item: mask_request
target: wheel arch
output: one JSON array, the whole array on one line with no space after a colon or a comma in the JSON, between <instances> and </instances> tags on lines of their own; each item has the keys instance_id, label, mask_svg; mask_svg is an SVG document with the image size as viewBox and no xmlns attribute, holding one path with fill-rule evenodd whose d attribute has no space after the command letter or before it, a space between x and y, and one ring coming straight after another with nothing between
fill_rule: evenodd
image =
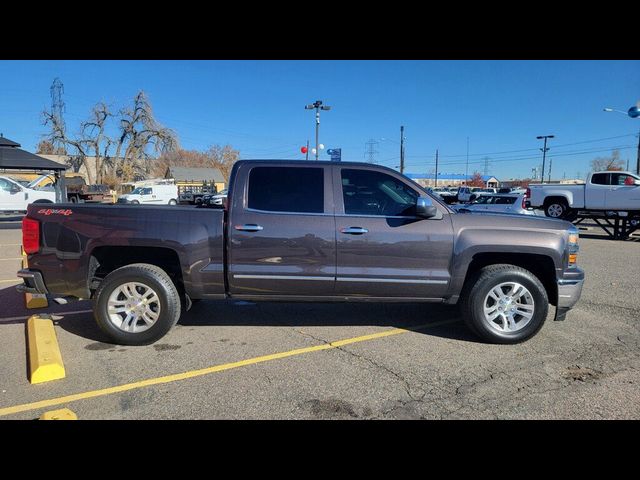
<instances>
[{"instance_id":1,"label":"wheel arch","mask_svg":"<svg viewBox=\"0 0 640 480\"><path fill-rule=\"evenodd\" d=\"M555 264L553 258L547 255L531 253L494 253L485 252L475 254L470 263L466 273L463 285L463 293L471 285L483 267L496 264L508 264L520 267L529 271L538 278L545 288L549 301L553 305L557 305L558 293Z\"/></svg>"},{"instance_id":2,"label":"wheel arch","mask_svg":"<svg viewBox=\"0 0 640 480\"><path fill-rule=\"evenodd\" d=\"M184 296L185 289L183 280L182 269L178 252L168 247L124 246L97 246L90 252L87 280L87 287L91 293L92 297L102 281L108 274L117 269L132 264L143 263L156 266L164 270L169 276L182 296Z\"/></svg>"}]
</instances>

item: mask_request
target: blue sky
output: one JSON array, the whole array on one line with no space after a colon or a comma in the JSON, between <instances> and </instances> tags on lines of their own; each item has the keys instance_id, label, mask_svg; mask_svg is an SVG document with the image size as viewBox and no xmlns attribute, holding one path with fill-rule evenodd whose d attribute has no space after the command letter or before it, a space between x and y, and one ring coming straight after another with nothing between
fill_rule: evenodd
<instances>
[{"instance_id":1,"label":"blue sky","mask_svg":"<svg viewBox=\"0 0 640 480\"><path fill-rule=\"evenodd\" d=\"M304 110L304 105L320 99L333 108L321 114L320 141L328 148L342 148L344 160L365 161L365 143L370 139L378 140L376 161L391 167L399 165L399 126L405 125L407 172L432 172L435 166L435 149L439 149L442 172L465 173L466 141L469 136L470 172L484 170L484 156L489 157L489 172L501 179L529 176L532 168L541 163L541 142L535 136L554 134L546 160L553 159L553 178L585 176L592 158L610 153L613 147L621 147L622 158L634 166L640 121L618 113L604 113L602 107L609 106L625 111L640 99L640 61L288 61L0 61L0 132L32 151L47 129L42 125L40 112L51 104L49 87L56 76L63 81L67 128L75 132L93 104L102 99L118 108L131 99L140 88L148 93L159 121L177 132L183 149L204 149L213 144L229 144L240 150L242 158L304 158L298 149L309 139L313 144L315 136L314 112Z\"/></svg>"}]
</instances>

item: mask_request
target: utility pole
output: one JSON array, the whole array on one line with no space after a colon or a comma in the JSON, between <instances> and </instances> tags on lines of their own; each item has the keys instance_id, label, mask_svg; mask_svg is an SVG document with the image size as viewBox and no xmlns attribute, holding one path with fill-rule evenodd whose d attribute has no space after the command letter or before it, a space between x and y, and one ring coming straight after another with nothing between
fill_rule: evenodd
<instances>
[{"instance_id":1,"label":"utility pole","mask_svg":"<svg viewBox=\"0 0 640 480\"><path fill-rule=\"evenodd\" d=\"M550 158L549 168L548 177L548 182L552 181L551 180L552 163L552 158Z\"/></svg>"},{"instance_id":2,"label":"utility pole","mask_svg":"<svg viewBox=\"0 0 640 480\"><path fill-rule=\"evenodd\" d=\"M489 165L489 157L484 157L484 175L486 176L488 175Z\"/></svg>"},{"instance_id":3,"label":"utility pole","mask_svg":"<svg viewBox=\"0 0 640 480\"><path fill-rule=\"evenodd\" d=\"M637 155L636 174L640 175L640 132L639 130L638 139Z\"/></svg>"},{"instance_id":4,"label":"utility pole","mask_svg":"<svg viewBox=\"0 0 640 480\"><path fill-rule=\"evenodd\" d=\"M546 156L546 152L550 149L548 148L547 147L547 139L552 138L554 138L554 135L548 135L544 136L538 136L535 138L540 139L544 139L544 147L541 149L543 153L542 174L541 178L542 184L544 181L544 171Z\"/></svg>"},{"instance_id":5,"label":"utility pole","mask_svg":"<svg viewBox=\"0 0 640 480\"><path fill-rule=\"evenodd\" d=\"M438 148L436 151L435 174L435 187L437 187L438 177Z\"/></svg>"},{"instance_id":6,"label":"utility pole","mask_svg":"<svg viewBox=\"0 0 640 480\"><path fill-rule=\"evenodd\" d=\"M629 160L627 157L626 167L626 171L629 171Z\"/></svg>"},{"instance_id":7,"label":"utility pole","mask_svg":"<svg viewBox=\"0 0 640 480\"><path fill-rule=\"evenodd\" d=\"M307 140L306 145L306 159L308 162L309 158L309 140Z\"/></svg>"},{"instance_id":8,"label":"utility pole","mask_svg":"<svg viewBox=\"0 0 640 480\"><path fill-rule=\"evenodd\" d=\"M404 126L401 126L400 129L401 136L400 149L400 173L403 174L404 170Z\"/></svg>"},{"instance_id":9,"label":"utility pole","mask_svg":"<svg viewBox=\"0 0 640 480\"><path fill-rule=\"evenodd\" d=\"M469 154L469 138L467 135L467 143L466 158L465 177L465 186L468 182L468 174Z\"/></svg>"},{"instance_id":10,"label":"utility pole","mask_svg":"<svg viewBox=\"0 0 640 480\"><path fill-rule=\"evenodd\" d=\"M305 109L309 110L316 109L316 116L315 114L316 121L316 136L315 134L316 139L315 156L316 162L319 158L319 136L320 114L320 110L330 110L331 108L330 106L324 105L322 100L318 100L312 104L306 105Z\"/></svg>"}]
</instances>

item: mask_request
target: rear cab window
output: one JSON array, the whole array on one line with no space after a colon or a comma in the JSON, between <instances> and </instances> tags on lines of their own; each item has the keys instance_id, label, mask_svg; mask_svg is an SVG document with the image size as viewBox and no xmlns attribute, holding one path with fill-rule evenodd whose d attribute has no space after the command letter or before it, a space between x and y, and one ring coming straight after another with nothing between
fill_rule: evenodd
<instances>
[{"instance_id":1,"label":"rear cab window","mask_svg":"<svg viewBox=\"0 0 640 480\"><path fill-rule=\"evenodd\" d=\"M609 181L609 174L607 173L597 173L592 175L591 182L592 184L601 185L606 185L610 184Z\"/></svg>"},{"instance_id":2,"label":"rear cab window","mask_svg":"<svg viewBox=\"0 0 640 480\"><path fill-rule=\"evenodd\" d=\"M313 167L255 166L250 170L248 185L248 198L247 205L248 209L270 212L315 213L324 213L324 168Z\"/></svg>"}]
</instances>

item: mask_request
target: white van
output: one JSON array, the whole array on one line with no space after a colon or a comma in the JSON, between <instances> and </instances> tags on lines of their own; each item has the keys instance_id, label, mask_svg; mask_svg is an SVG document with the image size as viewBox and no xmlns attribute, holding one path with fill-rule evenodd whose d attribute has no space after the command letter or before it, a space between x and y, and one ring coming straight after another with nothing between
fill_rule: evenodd
<instances>
[{"instance_id":1,"label":"white van","mask_svg":"<svg viewBox=\"0 0 640 480\"><path fill-rule=\"evenodd\" d=\"M26 212L28 204L35 203L55 203L55 192L53 189L49 190L38 190L22 185L9 177L0 176L0 213L16 211L22 212Z\"/></svg>"},{"instance_id":2,"label":"white van","mask_svg":"<svg viewBox=\"0 0 640 480\"><path fill-rule=\"evenodd\" d=\"M178 187L175 185L160 184L158 185L138 186L130 193L119 196L117 203L123 204L161 204L176 205L178 202Z\"/></svg>"}]
</instances>

